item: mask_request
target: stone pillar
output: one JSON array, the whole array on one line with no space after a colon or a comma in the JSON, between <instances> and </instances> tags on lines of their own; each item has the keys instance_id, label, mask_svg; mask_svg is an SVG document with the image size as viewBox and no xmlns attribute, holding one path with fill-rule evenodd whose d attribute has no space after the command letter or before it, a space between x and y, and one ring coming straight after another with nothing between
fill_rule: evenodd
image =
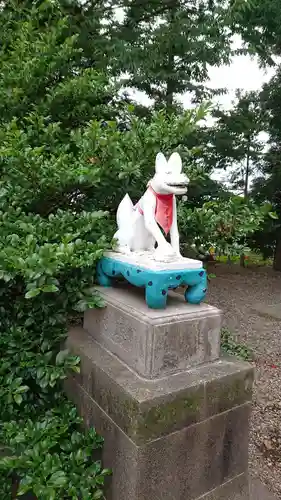
<instances>
[{"instance_id":1,"label":"stone pillar","mask_svg":"<svg viewBox=\"0 0 281 500\"><path fill-rule=\"evenodd\" d=\"M249 365L232 358L219 358L220 313L216 308L203 304L196 306L189 306L180 295L170 294L167 310L149 310L139 289L103 288L99 290L105 299L106 308L98 310L91 310L85 313L84 328L75 328L69 332L68 345L73 352L81 357L81 373L67 380L66 386L68 394L76 403L87 426L94 426L105 439L103 454L104 466L114 470L106 499L112 500L249 500L248 471L248 433L253 373Z\"/></svg>"}]
</instances>

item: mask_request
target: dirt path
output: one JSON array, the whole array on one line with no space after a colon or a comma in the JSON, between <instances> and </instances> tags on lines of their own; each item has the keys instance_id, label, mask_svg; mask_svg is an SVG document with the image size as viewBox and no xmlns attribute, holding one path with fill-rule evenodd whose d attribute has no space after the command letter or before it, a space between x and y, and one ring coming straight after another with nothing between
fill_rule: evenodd
<instances>
[{"instance_id":1,"label":"dirt path","mask_svg":"<svg viewBox=\"0 0 281 500\"><path fill-rule=\"evenodd\" d=\"M256 378L253 400L253 409L250 440L250 467L252 475L259 477L277 497L281 499L281 322L270 317L262 317L251 308L260 303L271 305L279 302L281 307L281 274L265 268L247 269L242 269L238 266L218 265L212 271L217 276L211 282L209 287L208 302L222 309L224 316L224 325L237 336L237 341L245 343L253 350L255 356Z\"/></svg>"}]
</instances>

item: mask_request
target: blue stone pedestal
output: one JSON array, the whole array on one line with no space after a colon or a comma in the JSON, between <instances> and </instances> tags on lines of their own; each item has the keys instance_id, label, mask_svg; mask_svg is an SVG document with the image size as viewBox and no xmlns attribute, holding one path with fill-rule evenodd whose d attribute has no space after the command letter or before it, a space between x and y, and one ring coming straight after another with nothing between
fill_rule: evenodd
<instances>
[{"instance_id":1,"label":"blue stone pedestal","mask_svg":"<svg viewBox=\"0 0 281 500\"><path fill-rule=\"evenodd\" d=\"M145 293L147 306L154 309L163 309L166 307L168 291L184 285L188 287L185 293L185 300L191 304L198 304L205 298L207 290L207 277L206 272L201 262L193 259L182 258L175 262L167 263L159 263L148 258L145 254L136 256L134 254L126 255L110 252L100 260L97 267L97 279L99 284L103 286L113 286L116 278L122 277L131 284L136 286L145 288Z\"/></svg>"}]
</instances>

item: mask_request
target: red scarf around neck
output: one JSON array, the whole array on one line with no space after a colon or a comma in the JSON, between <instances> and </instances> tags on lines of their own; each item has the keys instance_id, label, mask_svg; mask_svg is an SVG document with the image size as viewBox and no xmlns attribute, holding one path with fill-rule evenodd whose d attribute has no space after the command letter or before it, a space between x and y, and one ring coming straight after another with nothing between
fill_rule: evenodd
<instances>
[{"instance_id":1,"label":"red scarf around neck","mask_svg":"<svg viewBox=\"0 0 281 500\"><path fill-rule=\"evenodd\" d=\"M160 194L154 191L152 187L147 188L152 191L156 198L155 217L157 222L164 231L166 235L167 235L171 228L173 220L173 200L174 194ZM138 204L138 211L143 215L143 211Z\"/></svg>"}]
</instances>

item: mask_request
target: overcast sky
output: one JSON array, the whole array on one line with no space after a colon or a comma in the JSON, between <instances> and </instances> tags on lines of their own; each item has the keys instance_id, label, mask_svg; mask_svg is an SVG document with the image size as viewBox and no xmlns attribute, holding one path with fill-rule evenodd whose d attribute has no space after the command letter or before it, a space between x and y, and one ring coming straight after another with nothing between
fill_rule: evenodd
<instances>
[{"instance_id":1,"label":"overcast sky","mask_svg":"<svg viewBox=\"0 0 281 500\"><path fill-rule=\"evenodd\" d=\"M270 68L266 70L260 68L257 59L258 58L246 56L235 56L229 66L211 67L209 69L209 79L208 86L211 88L227 88L227 93L216 98L216 102L220 102L223 107L228 108L230 107L235 95L235 91L238 89L243 89L248 91L260 89L264 83L270 80L274 73L274 69ZM149 104L151 102L145 94L134 90L133 94L135 98L145 104ZM181 99L185 106L185 107L189 107L190 103L189 95L184 93Z\"/></svg>"},{"instance_id":2,"label":"overcast sky","mask_svg":"<svg viewBox=\"0 0 281 500\"><path fill-rule=\"evenodd\" d=\"M258 90L262 87L263 83L268 82L273 75L275 70L272 68L265 70L260 68L258 62L257 58L246 56L235 56L230 66L224 66L217 68L209 68L210 87L216 88L219 87L223 87L227 89L227 94L220 96L215 100L225 108L230 108L235 96L235 90L239 89L243 89L247 91ZM214 179L226 182L228 177L228 171L216 171L212 176ZM261 137L265 142L267 138L265 134L261 134ZM182 101L188 103L188 98L184 97Z\"/></svg>"},{"instance_id":3,"label":"overcast sky","mask_svg":"<svg viewBox=\"0 0 281 500\"><path fill-rule=\"evenodd\" d=\"M210 87L214 88L223 87L228 89L228 93L226 95L219 97L219 102L221 102L224 107L230 107L236 89L243 89L248 91L253 90L257 90L261 88L263 83L267 82L274 75L274 69L271 68L266 71L260 68L258 63L257 58L251 58L248 56L234 56L231 66L223 66L216 68L209 68Z\"/></svg>"},{"instance_id":4,"label":"overcast sky","mask_svg":"<svg viewBox=\"0 0 281 500\"><path fill-rule=\"evenodd\" d=\"M235 56L229 66L223 66L215 68L209 68L209 79L208 86L212 88L227 88L227 93L221 96L216 97L215 101L220 104L225 108L230 108L235 97L235 91L238 89L243 89L248 91L253 90L259 90L266 81L267 83L274 73L274 69L270 68L266 71L260 68L258 62L257 58L246 56ZM149 104L150 101L145 94L137 91L133 92L134 98L145 104ZM228 171L217 171L212 176L213 178L224 182L228 176ZM187 93L180 98L187 109L190 105L190 99ZM263 136L264 140L266 140L266 136Z\"/></svg>"},{"instance_id":5,"label":"overcast sky","mask_svg":"<svg viewBox=\"0 0 281 500\"><path fill-rule=\"evenodd\" d=\"M262 69L260 68L256 57L244 56L234 56L229 66L209 67L209 80L206 84L211 88L223 88L227 89L226 94L215 98L214 102L218 103L226 109L230 109L235 98L235 91L238 89L248 91L260 89L264 83L268 82L275 72L274 68ZM128 91L136 100L144 104L149 105L151 101L145 94L138 91ZM228 176L228 171L216 171L212 176L213 178L225 182ZM190 95L187 93L181 96L181 100L186 108L190 107ZM233 39L233 46L237 48L242 46L241 40L237 35ZM267 137L264 133L260 138L266 142Z\"/></svg>"}]
</instances>

